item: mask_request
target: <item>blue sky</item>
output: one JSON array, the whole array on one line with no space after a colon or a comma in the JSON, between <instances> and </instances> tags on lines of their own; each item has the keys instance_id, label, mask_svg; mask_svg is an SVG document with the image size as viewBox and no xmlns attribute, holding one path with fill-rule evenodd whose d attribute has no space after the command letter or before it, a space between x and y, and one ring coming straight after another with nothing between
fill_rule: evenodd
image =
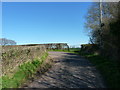
<instances>
[{"instance_id":1,"label":"blue sky","mask_svg":"<svg viewBox=\"0 0 120 90\"><path fill-rule=\"evenodd\" d=\"M16 44L21 44L40 43L67 43L70 45L79 45L84 43L88 43L89 39L88 38L87 33L85 33L84 22L85 22L85 18L84 18L87 13L87 11L91 4L91 2L15 2L5 2L1 5L3 5L2 10L2 37L3 37L14 40L18 43Z\"/></svg>"}]
</instances>

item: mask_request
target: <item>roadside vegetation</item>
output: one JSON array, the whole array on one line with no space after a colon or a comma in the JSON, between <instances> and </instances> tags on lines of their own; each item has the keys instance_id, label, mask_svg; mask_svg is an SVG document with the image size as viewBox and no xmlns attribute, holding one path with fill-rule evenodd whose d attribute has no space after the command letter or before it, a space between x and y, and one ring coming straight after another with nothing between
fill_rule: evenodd
<instances>
[{"instance_id":1,"label":"roadside vegetation","mask_svg":"<svg viewBox=\"0 0 120 90\"><path fill-rule=\"evenodd\" d=\"M48 55L46 52L41 58L42 59L37 59L37 58L32 61L33 62L28 62L21 65L19 67L16 73L11 77L10 77L7 75L3 76L2 79L2 88L18 88L21 84L22 86L23 81L24 82L35 74L39 67L41 66Z\"/></svg>"},{"instance_id":2,"label":"roadside vegetation","mask_svg":"<svg viewBox=\"0 0 120 90\"><path fill-rule=\"evenodd\" d=\"M87 14L86 15L86 20L85 25L87 33L88 32L90 40L90 44L82 45L81 51L82 52L79 54L84 56L94 64L99 71L100 71L104 78L108 86L108 87L113 88L120 88L120 52L120 42L119 44L120 36L120 32L119 27L120 29L120 2L95 2L97 3L93 3L91 7L89 9Z\"/></svg>"},{"instance_id":3,"label":"roadside vegetation","mask_svg":"<svg viewBox=\"0 0 120 90\"><path fill-rule=\"evenodd\" d=\"M3 76L2 79L2 88L18 88L21 84L22 86L23 81L24 82L33 76L36 72L40 66L40 64L41 66L48 55L46 52L41 58L42 59L35 59L31 62L23 63L25 64L20 65L16 73L11 77L10 77L7 75Z\"/></svg>"},{"instance_id":4,"label":"roadside vegetation","mask_svg":"<svg viewBox=\"0 0 120 90\"><path fill-rule=\"evenodd\" d=\"M48 57L48 54L44 46L32 46L34 47L28 46L29 47L21 46L4 46L2 51L2 62L1 60L2 67L2 76L1 74L0 79L2 83L0 83L3 86L0 88L16 88L20 87L31 78L35 76L34 75L38 72L38 69L40 73L43 73L47 71L51 66L52 60L47 61Z\"/></svg>"},{"instance_id":5,"label":"roadside vegetation","mask_svg":"<svg viewBox=\"0 0 120 90\"><path fill-rule=\"evenodd\" d=\"M89 35L90 41L91 44L95 44L98 45L100 53L100 55L107 57L110 59L117 60L119 64L120 62L120 42L119 44L120 36L120 29L119 31L120 25L120 2L104 2L98 3L100 2L95 2L95 4L94 2L88 10L88 13L86 15L86 21L85 23L86 31Z\"/></svg>"},{"instance_id":6,"label":"roadside vegetation","mask_svg":"<svg viewBox=\"0 0 120 90\"><path fill-rule=\"evenodd\" d=\"M120 68L118 63L113 60L108 59L107 57L103 57L99 55L91 54L79 54L87 58L100 72L103 77L108 88L120 88L120 77L119 79L120 75Z\"/></svg>"}]
</instances>

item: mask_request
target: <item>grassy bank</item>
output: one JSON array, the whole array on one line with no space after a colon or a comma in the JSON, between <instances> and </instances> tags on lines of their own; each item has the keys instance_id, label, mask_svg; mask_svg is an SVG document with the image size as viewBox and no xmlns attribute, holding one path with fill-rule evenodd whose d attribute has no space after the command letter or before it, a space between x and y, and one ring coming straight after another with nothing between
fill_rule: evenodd
<instances>
[{"instance_id":1,"label":"grassy bank","mask_svg":"<svg viewBox=\"0 0 120 90\"><path fill-rule=\"evenodd\" d=\"M117 62L110 60L107 59L107 58L99 56L100 55L93 55L91 54L87 55L89 54L85 55L84 53L83 57L84 56L94 64L97 69L98 69L105 80L106 84L108 87L109 88L120 88L120 68Z\"/></svg>"},{"instance_id":2,"label":"grassy bank","mask_svg":"<svg viewBox=\"0 0 120 90\"><path fill-rule=\"evenodd\" d=\"M17 72L11 77L10 77L6 75L2 77L2 88L17 88L18 87L29 78L33 76L31 75L34 75L39 67L42 65L48 55L48 53L45 53L41 58L41 59L36 58L36 60L35 58L32 62L28 62L23 64L19 66Z\"/></svg>"}]
</instances>

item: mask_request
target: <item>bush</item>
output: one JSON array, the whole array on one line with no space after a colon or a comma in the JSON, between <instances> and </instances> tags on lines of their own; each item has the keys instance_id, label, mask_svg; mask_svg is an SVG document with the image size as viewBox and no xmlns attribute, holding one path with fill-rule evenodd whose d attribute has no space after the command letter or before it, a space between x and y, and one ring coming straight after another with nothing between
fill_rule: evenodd
<instances>
[{"instance_id":1,"label":"bush","mask_svg":"<svg viewBox=\"0 0 120 90\"><path fill-rule=\"evenodd\" d=\"M99 53L99 48L97 44L82 44L81 47L81 52L87 54L89 54L92 53L90 54Z\"/></svg>"}]
</instances>

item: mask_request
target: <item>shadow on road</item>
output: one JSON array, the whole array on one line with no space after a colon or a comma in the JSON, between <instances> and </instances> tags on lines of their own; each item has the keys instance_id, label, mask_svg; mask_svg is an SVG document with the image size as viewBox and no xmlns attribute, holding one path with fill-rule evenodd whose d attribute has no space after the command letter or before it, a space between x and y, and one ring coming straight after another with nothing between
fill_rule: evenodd
<instances>
[{"instance_id":1,"label":"shadow on road","mask_svg":"<svg viewBox=\"0 0 120 90\"><path fill-rule=\"evenodd\" d=\"M55 57L55 65L47 72L38 79L33 81L29 86L29 87L44 88L104 88L105 86L103 81L99 73L98 72L92 65L89 61L81 57L76 54L70 53L60 52L62 53L54 52L50 52L51 55L54 59Z\"/></svg>"}]
</instances>

